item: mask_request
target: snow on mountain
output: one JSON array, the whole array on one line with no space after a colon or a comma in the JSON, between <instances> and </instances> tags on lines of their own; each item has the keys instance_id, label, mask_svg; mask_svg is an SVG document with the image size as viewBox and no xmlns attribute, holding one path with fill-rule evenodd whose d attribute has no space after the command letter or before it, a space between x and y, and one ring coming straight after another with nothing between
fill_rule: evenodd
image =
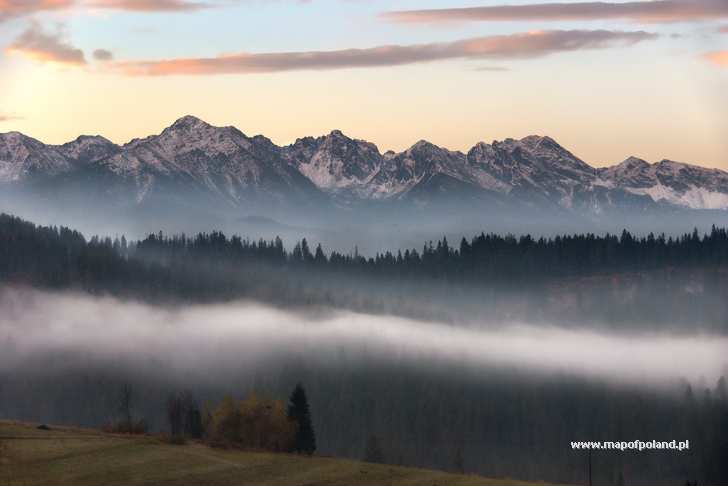
<instances>
[{"instance_id":1,"label":"snow on mountain","mask_svg":"<svg viewBox=\"0 0 728 486\"><path fill-rule=\"evenodd\" d=\"M369 197L375 199L382 199L390 197L400 197L420 184L427 183L436 175L443 175L466 184L477 185L477 181L465 163L465 156L460 152L455 152L444 149L426 141L421 140L405 151L398 154L389 154L385 159L380 170L372 179L368 192ZM441 191L445 188L437 188Z\"/></svg>"},{"instance_id":2,"label":"snow on mountain","mask_svg":"<svg viewBox=\"0 0 728 486\"><path fill-rule=\"evenodd\" d=\"M119 146L100 136L83 136L61 146L48 145L16 132L0 134L0 183L21 185L37 179L54 180L53 189L70 183L72 190L94 184L99 192L140 203L156 195L194 203L193 195L236 208L251 202L300 204L304 202L392 200L415 201L418 205L435 204L450 199L525 203L598 213L614 208L646 207L647 203L695 209L728 209L728 173L666 160L654 164L632 157L613 167L595 169L545 135L480 143L465 153L448 150L422 140L403 152L380 152L374 144L348 137L338 130L317 138L305 137L286 147L279 147L263 136L249 137L233 127L215 127L195 117L185 116L160 133Z\"/></svg>"},{"instance_id":3,"label":"snow on mountain","mask_svg":"<svg viewBox=\"0 0 728 486\"><path fill-rule=\"evenodd\" d=\"M594 181L596 170L582 161L548 137L530 136L520 140L508 139L501 142L495 141L491 144L479 143L468 152L467 159L470 166L482 174L481 178L492 189L534 198L545 198L565 207L570 207L575 190L589 188Z\"/></svg>"},{"instance_id":4,"label":"snow on mountain","mask_svg":"<svg viewBox=\"0 0 728 486\"><path fill-rule=\"evenodd\" d=\"M74 166L73 162L69 159L55 147L48 146L37 140L17 132L0 134L0 182L20 182L34 176L54 176L71 170Z\"/></svg>"},{"instance_id":5,"label":"snow on mountain","mask_svg":"<svg viewBox=\"0 0 728 486\"><path fill-rule=\"evenodd\" d=\"M652 164L635 157L631 157L616 166L598 170L600 177L611 184L633 194L646 195L656 202L663 202L693 209L728 209L728 173L717 169L710 169L673 161L665 160Z\"/></svg>"},{"instance_id":6,"label":"snow on mountain","mask_svg":"<svg viewBox=\"0 0 728 486\"><path fill-rule=\"evenodd\" d=\"M77 165L97 162L119 152L122 148L101 136L88 136L82 135L75 140L60 146L55 147L61 154L72 161Z\"/></svg>"},{"instance_id":7,"label":"snow on mountain","mask_svg":"<svg viewBox=\"0 0 728 486\"><path fill-rule=\"evenodd\" d=\"M374 144L361 140L355 140L345 136L341 131L335 130L328 135L316 138L310 137L299 139L293 144L283 149L284 157L304 175L318 187L329 192L346 196L365 197L367 192L366 188L379 170L383 162L383 158L378 149Z\"/></svg>"},{"instance_id":8,"label":"snow on mountain","mask_svg":"<svg viewBox=\"0 0 728 486\"><path fill-rule=\"evenodd\" d=\"M187 116L178 120L159 135L134 140L122 147L121 152L100 162L105 168L121 177L136 182L141 200L148 192L162 185L209 192L235 204L247 199L265 197L281 198L318 192L317 188L305 177L282 158L281 149L263 136L248 137L234 127L214 127L195 117Z\"/></svg>"}]
</instances>

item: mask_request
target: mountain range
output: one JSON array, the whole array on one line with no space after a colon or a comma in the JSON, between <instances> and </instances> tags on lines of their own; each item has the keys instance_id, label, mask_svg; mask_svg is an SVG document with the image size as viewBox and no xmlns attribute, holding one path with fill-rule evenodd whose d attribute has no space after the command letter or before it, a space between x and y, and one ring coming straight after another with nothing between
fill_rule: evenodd
<instances>
[{"instance_id":1,"label":"mountain range","mask_svg":"<svg viewBox=\"0 0 728 486\"><path fill-rule=\"evenodd\" d=\"M425 208L457 203L482 208L551 208L561 211L597 215L615 210L644 211L654 208L676 208L694 210L728 210L728 172L667 160L651 163L632 157L613 167L594 168L547 136L536 136L477 144L466 153L445 149L423 140L401 153L381 152L373 143L348 137L338 130L322 137L304 137L283 148L262 135L250 137L233 127L215 127L193 116L185 116L158 134L118 145L100 136L82 136L64 145L49 145L17 132L0 134L0 191L34 191L55 197L92 198L107 205L198 205L234 211L240 208L329 206L344 209L368 206Z\"/></svg>"}]
</instances>

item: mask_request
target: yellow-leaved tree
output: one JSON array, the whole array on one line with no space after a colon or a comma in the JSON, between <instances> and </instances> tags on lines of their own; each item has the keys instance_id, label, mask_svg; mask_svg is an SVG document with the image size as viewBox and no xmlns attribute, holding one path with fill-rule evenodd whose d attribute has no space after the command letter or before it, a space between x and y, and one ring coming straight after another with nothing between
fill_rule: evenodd
<instances>
[{"instance_id":1,"label":"yellow-leaved tree","mask_svg":"<svg viewBox=\"0 0 728 486\"><path fill-rule=\"evenodd\" d=\"M292 451L296 433L296 424L287 417L283 401L259 398L256 394L251 394L244 400L236 400L229 396L225 397L212 413L211 420L208 426L208 437L214 442L237 446L245 448L282 452Z\"/></svg>"}]
</instances>

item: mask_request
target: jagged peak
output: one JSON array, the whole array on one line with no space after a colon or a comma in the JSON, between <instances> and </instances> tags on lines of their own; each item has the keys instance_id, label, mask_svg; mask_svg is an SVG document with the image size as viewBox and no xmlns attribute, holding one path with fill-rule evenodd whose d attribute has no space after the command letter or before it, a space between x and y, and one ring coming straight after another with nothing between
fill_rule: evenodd
<instances>
[{"instance_id":1,"label":"jagged peak","mask_svg":"<svg viewBox=\"0 0 728 486\"><path fill-rule=\"evenodd\" d=\"M667 159L663 159L656 163L652 166L657 170L668 170L674 172L680 171L684 169L692 171L711 172L716 174L721 173L725 174L725 171L721 171L720 169L710 168L700 166L672 160Z\"/></svg>"},{"instance_id":2,"label":"jagged peak","mask_svg":"<svg viewBox=\"0 0 728 486\"><path fill-rule=\"evenodd\" d=\"M187 115L180 118L173 123L168 129L183 129L208 128L212 128L212 126L203 120L192 115Z\"/></svg>"},{"instance_id":3,"label":"jagged peak","mask_svg":"<svg viewBox=\"0 0 728 486\"><path fill-rule=\"evenodd\" d=\"M348 136L338 129L334 129L329 134L320 136L315 138L309 136L301 138L297 138L293 146L299 145L314 146L328 150L341 146L346 146L355 145L359 148L363 147L378 154L380 153L378 147L373 143L366 140L353 138Z\"/></svg>"},{"instance_id":4,"label":"jagged peak","mask_svg":"<svg viewBox=\"0 0 728 486\"><path fill-rule=\"evenodd\" d=\"M534 150L538 149L543 148L550 150L564 152L568 152L563 146L559 144L556 140L549 136L530 135L521 139L520 142L530 148Z\"/></svg>"},{"instance_id":5,"label":"jagged peak","mask_svg":"<svg viewBox=\"0 0 728 486\"><path fill-rule=\"evenodd\" d=\"M534 134L523 137L519 140L522 142L527 143L531 143L535 144L540 143L545 140L547 140L553 142L553 139L547 136L543 136Z\"/></svg>"},{"instance_id":6,"label":"jagged peak","mask_svg":"<svg viewBox=\"0 0 728 486\"><path fill-rule=\"evenodd\" d=\"M425 150L435 150L439 151L446 150L426 140L422 139L411 146L407 151L408 152L418 151Z\"/></svg>"},{"instance_id":7,"label":"jagged peak","mask_svg":"<svg viewBox=\"0 0 728 486\"><path fill-rule=\"evenodd\" d=\"M712 168L668 159L664 159L654 164L654 165L658 170L661 168L667 168L674 171L679 171L683 169L693 172L709 173L716 176L724 177L728 177L728 171L718 168Z\"/></svg>"},{"instance_id":8,"label":"jagged peak","mask_svg":"<svg viewBox=\"0 0 728 486\"><path fill-rule=\"evenodd\" d=\"M100 135L80 135L75 139L71 141L64 144L64 145L68 145L81 143L88 142L95 142L104 144L109 145L117 145L112 142L106 138Z\"/></svg>"},{"instance_id":9,"label":"jagged peak","mask_svg":"<svg viewBox=\"0 0 728 486\"><path fill-rule=\"evenodd\" d=\"M651 164L645 160L635 156L630 156L622 162L615 167L619 168L630 169L643 169L650 168Z\"/></svg>"},{"instance_id":10,"label":"jagged peak","mask_svg":"<svg viewBox=\"0 0 728 486\"><path fill-rule=\"evenodd\" d=\"M34 146L45 146L44 143L34 138L17 131L13 131L0 134L0 139L3 139L12 143L21 143L30 144Z\"/></svg>"},{"instance_id":11,"label":"jagged peak","mask_svg":"<svg viewBox=\"0 0 728 486\"><path fill-rule=\"evenodd\" d=\"M316 140L320 142L327 143L349 143L356 140L346 135L339 129L334 129L327 134L320 137Z\"/></svg>"},{"instance_id":12,"label":"jagged peak","mask_svg":"<svg viewBox=\"0 0 728 486\"><path fill-rule=\"evenodd\" d=\"M663 159L658 162L654 165L661 166L670 166L683 167L687 167L690 165L689 164L668 159Z\"/></svg>"},{"instance_id":13,"label":"jagged peak","mask_svg":"<svg viewBox=\"0 0 728 486\"><path fill-rule=\"evenodd\" d=\"M32 138L18 131L9 131L11 132L0 133L0 137L9 138L18 138L28 139Z\"/></svg>"},{"instance_id":14,"label":"jagged peak","mask_svg":"<svg viewBox=\"0 0 728 486\"><path fill-rule=\"evenodd\" d=\"M271 139L261 134L259 134L254 136L249 140L251 140L258 143L262 143L266 145L278 147L279 146L275 145ZM240 135L245 136L243 133L236 129L233 130L236 130Z\"/></svg>"}]
</instances>

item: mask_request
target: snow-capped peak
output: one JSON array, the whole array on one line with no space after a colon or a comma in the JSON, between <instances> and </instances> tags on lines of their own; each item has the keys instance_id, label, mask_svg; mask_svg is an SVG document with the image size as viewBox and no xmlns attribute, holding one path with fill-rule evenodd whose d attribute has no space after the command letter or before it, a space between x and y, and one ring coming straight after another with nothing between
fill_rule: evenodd
<instances>
[{"instance_id":1,"label":"snow-capped peak","mask_svg":"<svg viewBox=\"0 0 728 486\"><path fill-rule=\"evenodd\" d=\"M212 128L212 126L206 122L194 116L190 115L187 115L180 118L173 123L167 130L188 130L203 129Z\"/></svg>"},{"instance_id":2,"label":"snow-capped peak","mask_svg":"<svg viewBox=\"0 0 728 486\"><path fill-rule=\"evenodd\" d=\"M695 209L728 209L728 173L715 169L710 169L668 160L664 160L651 164L641 159L631 157L618 165L599 170L600 177L613 185L633 194L648 196L654 201Z\"/></svg>"}]
</instances>

